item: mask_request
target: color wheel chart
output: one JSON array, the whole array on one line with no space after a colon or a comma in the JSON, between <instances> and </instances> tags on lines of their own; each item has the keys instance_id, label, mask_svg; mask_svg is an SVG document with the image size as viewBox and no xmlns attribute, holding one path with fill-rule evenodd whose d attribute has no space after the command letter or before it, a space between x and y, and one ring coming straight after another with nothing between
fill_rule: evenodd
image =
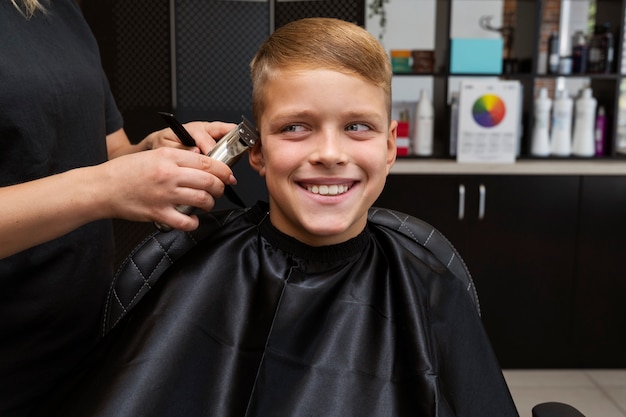
<instances>
[{"instance_id":1,"label":"color wheel chart","mask_svg":"<svg viewBox=\"0 0 626 417\"><path fill-rule=\"evenodd\" d=\"M506 106L503 100L498 96L494 94L486 94L479 97L474 103L472 110L472 115L476 123L483 127L488 128L496 126L502 122L506 114Z\"/></svg>"},{"instance_id":2,"label":"color wheel chart","mask_svg":"<svg viewBox=\"0 0 626 417\"><path fill-rule=\"evenodd\" d=\"M520 138L521 84L517 81L464 81L460 85L458 146L457 151L457 162L463 162L508 163L515 162Z\"/></svg>"}]
</instances>

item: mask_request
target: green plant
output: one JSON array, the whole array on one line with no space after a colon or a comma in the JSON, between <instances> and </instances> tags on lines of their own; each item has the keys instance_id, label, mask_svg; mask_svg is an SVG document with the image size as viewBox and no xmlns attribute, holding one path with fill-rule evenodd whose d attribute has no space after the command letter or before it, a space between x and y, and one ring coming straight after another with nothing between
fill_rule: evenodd
<instances>
[{"instance_id":1,"label":"green plant","mask_svg":"<svg viewBox=\"0 0 626 417\"><path fill-rule=\"evenodd\" d=\"M368 17L372 18L379 15L379 23L380 27L379 40L382 40L386 30L387 18L385 7L385 4L389 3L390 0L370 0L368 4L369 13Z\"/></svg>"}]
</instances>

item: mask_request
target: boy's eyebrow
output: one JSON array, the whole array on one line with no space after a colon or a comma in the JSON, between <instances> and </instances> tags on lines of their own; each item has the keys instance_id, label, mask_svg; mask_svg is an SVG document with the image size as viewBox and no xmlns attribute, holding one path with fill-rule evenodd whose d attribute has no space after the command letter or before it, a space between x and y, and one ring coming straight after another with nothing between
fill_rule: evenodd
<instances>
[{"instance_id":1,"label":"boy's eyebrow","mask_svg":"<svg viewBox=\"0 0 626 417\"><path fill-rule=\"evenodd\" d=\"M297 110L289 113L289 111L276 115L271 119L275 122L278 122L286 120L299 119L304 119L312 117L315 117L315 112L308 110ZM350 119L362 119L383 118L387 115L376 111L364 110L349 110L342 114L342 117L346 117Z\"/></svg>"},{"instance_id":2,"label":"boy's eyebrow","mask_svg":"<svg viewBox=\"0 0 626 417\"><path fill-rule=\"evenodd\" d=\"M312 117L315 114L311 111L307 110L297 110L295 111L288 111L280 113L276 115L271 119L274 121L279 121L304 118Z\"/></svg>"},{"instance_id":3,"label":"boy's eyebrow","mask_svg":"<svg viewBox=\"0 0 626 417\"><path fill-rule=\"evenodd\" d=\"M385 118L387 113L383 113L371 110L363 111L357 110L353 110L355 111L350 111L346 114L351 118L357 118L355 119L363 118L367 119L376 118Z\"/></svg>"}]
</instances>

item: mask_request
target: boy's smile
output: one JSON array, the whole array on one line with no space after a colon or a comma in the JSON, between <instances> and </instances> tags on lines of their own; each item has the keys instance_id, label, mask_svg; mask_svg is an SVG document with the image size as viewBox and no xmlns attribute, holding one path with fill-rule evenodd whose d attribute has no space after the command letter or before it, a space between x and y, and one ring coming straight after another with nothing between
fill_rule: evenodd
<instances>
[{"instance_id":1,"label":"boy's smile","mask_svg":"<svg viewBox=\"0 0 626 417\"><path fill-rule=\"evenodd\" d=\"M367 212L382 190L388 173L396 155L395 140L397 123L389 121L387 99L383 89L356 76L325 69L281 71L265 84L263 91L264 107L257 123L261 134L261 142L250 153L250 163L266 180L270 196L270 218L273 225L283 232L313 246L329 245L345 241L359 234L366 225Z\"/></svg>"}]
</instances>

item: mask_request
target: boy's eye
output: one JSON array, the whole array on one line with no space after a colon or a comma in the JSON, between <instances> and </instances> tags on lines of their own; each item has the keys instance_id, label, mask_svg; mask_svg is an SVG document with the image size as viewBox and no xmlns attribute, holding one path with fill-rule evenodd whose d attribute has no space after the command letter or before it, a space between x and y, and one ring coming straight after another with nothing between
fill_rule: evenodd
<instances>
[{"instance_id":1,"label":"boy's eye","mask_svg":"<svg viewBox=\"0 0 626 417\"><path fill-rule=\"evenodd\" d=\"M301 125L287 125L289 126L285 126L282 130L282 132L292 133L299 132L303 131L305 128Z\"/></svg>"},{"instance_id":2,"label":"boy's eye","mask_svg":"<svg viewBox=\"0 0 626 417\"><path fill-rule=\"evenodd\" d=\"M346 127L346 130L351 131L363 131L370 130L370 127L364 124L358 123L354 123L349 125Z\"/></svg>"}]
</instances>

